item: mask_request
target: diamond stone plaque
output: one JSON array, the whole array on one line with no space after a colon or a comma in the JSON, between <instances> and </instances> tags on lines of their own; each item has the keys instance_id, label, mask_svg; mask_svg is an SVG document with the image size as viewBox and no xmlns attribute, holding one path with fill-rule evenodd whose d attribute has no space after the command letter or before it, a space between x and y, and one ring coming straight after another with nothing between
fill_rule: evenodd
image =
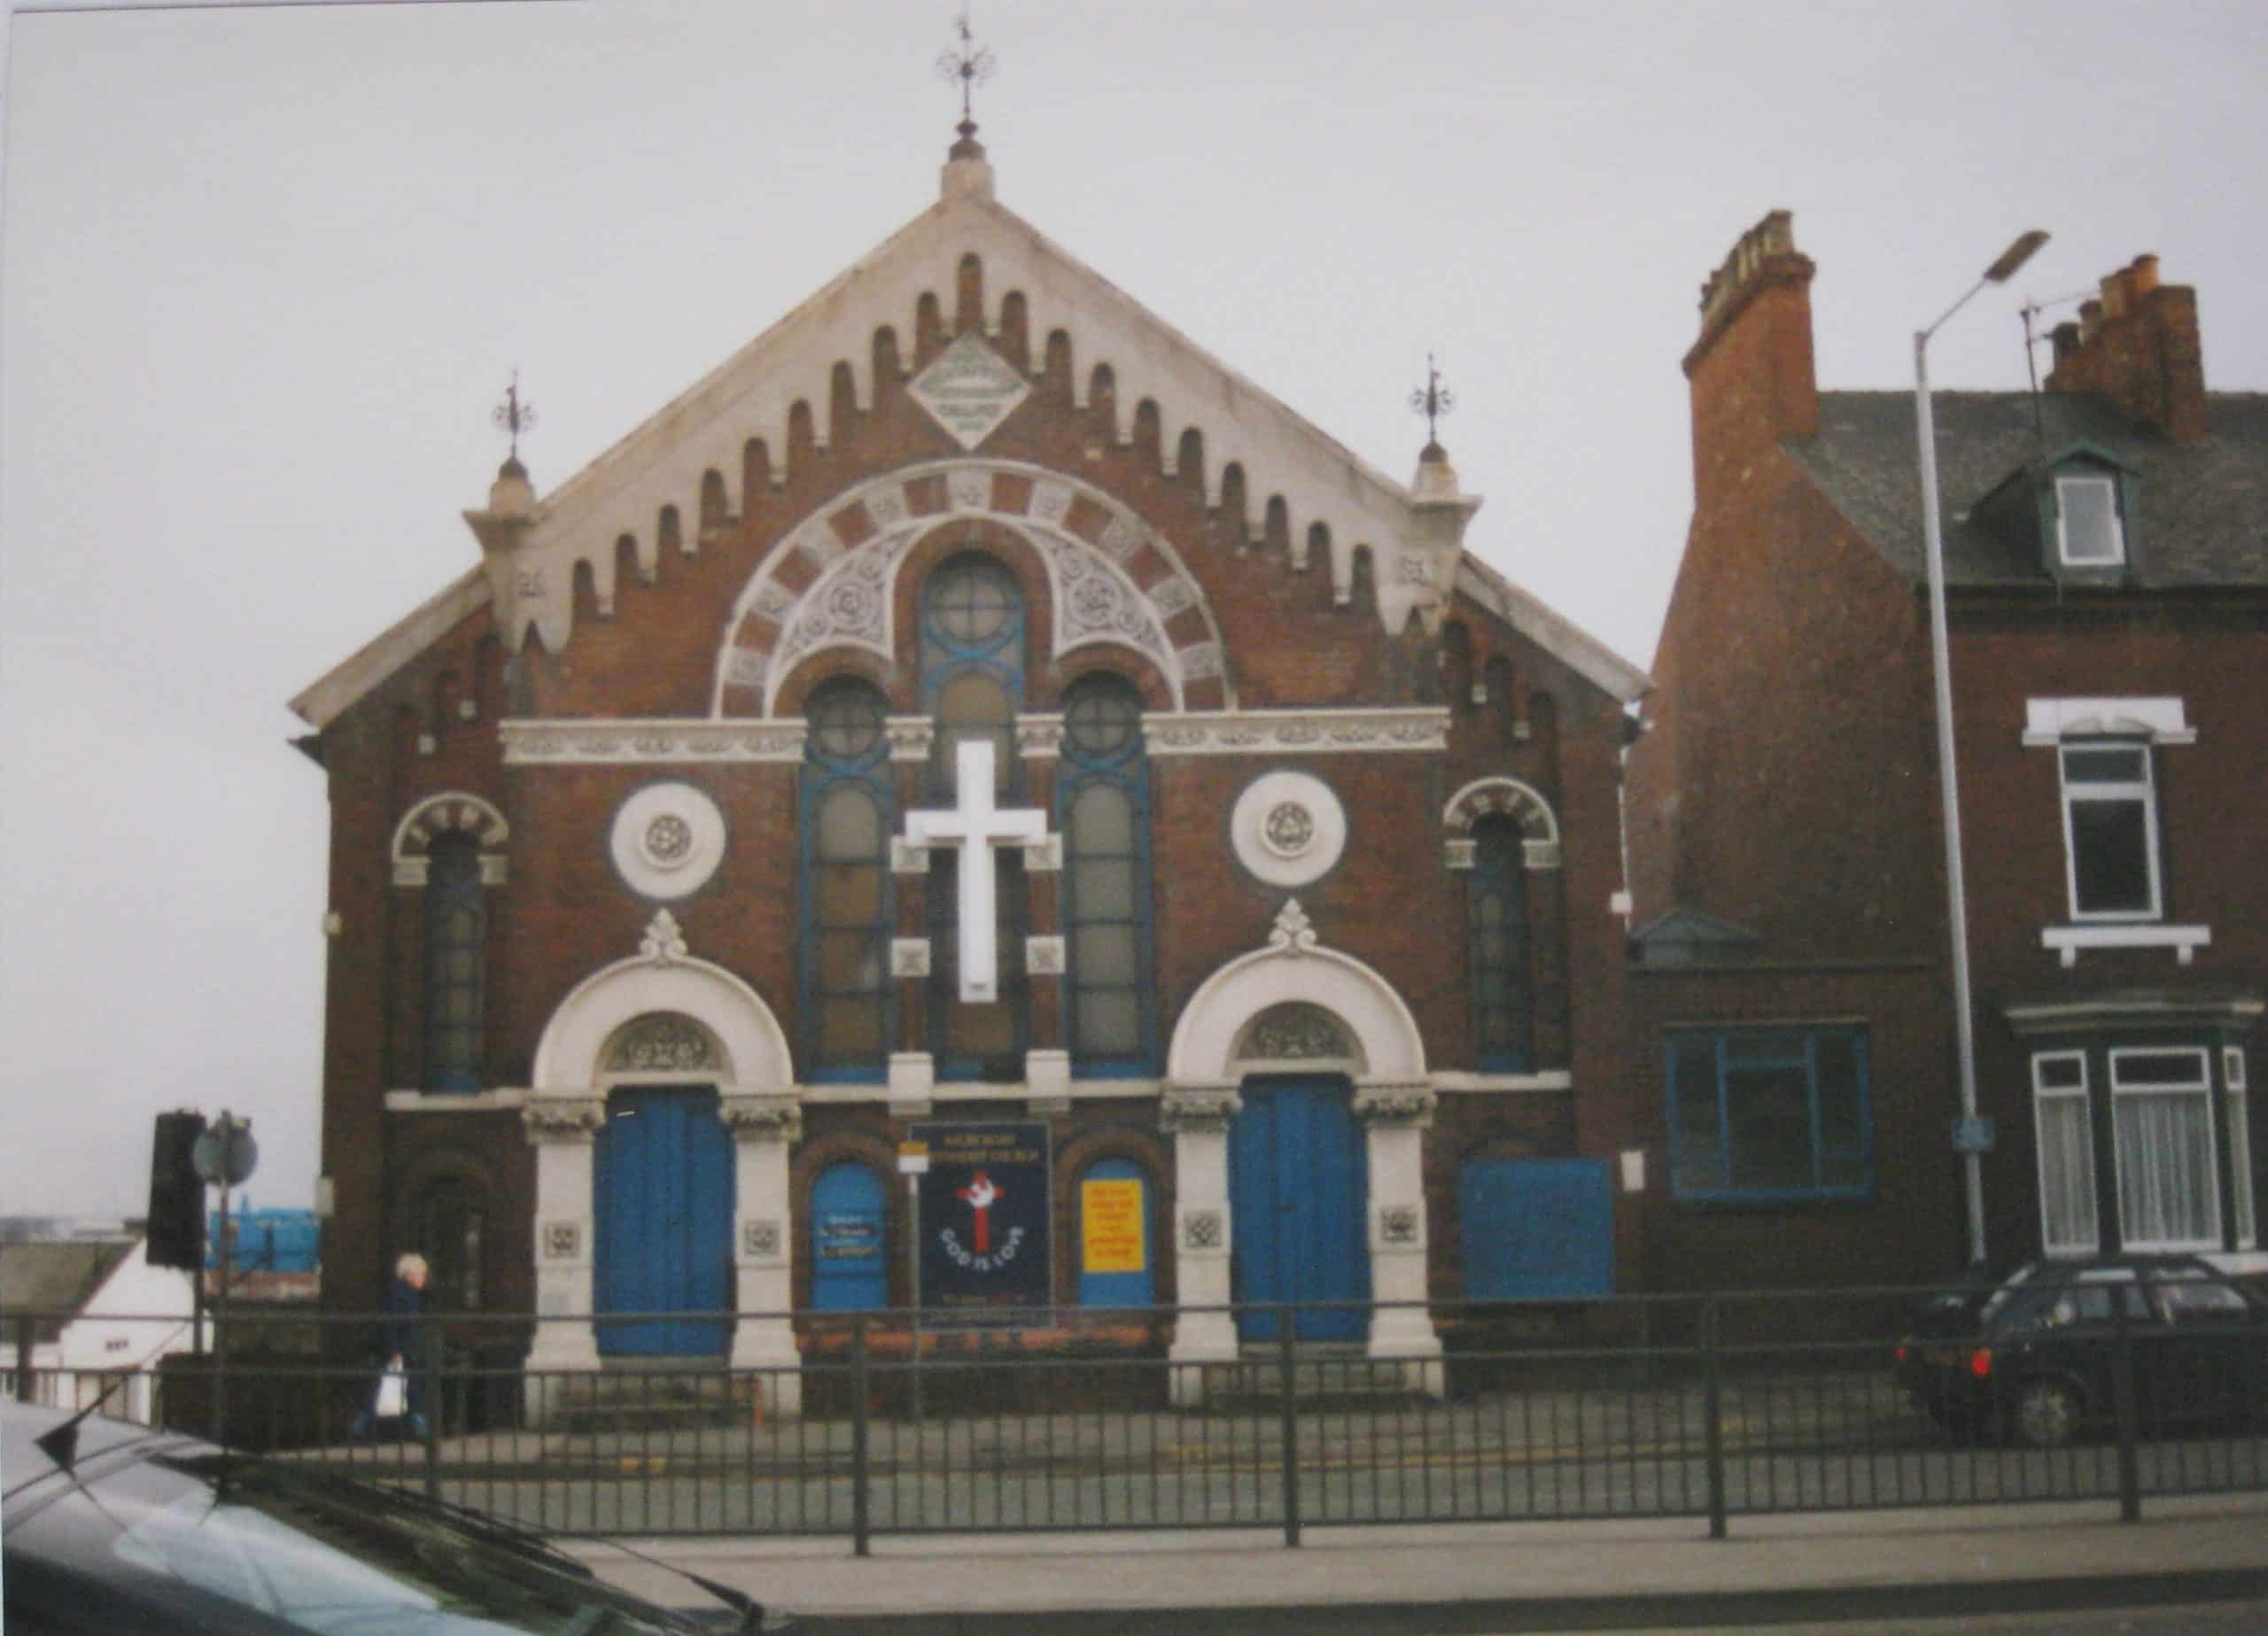
<instances>
[{"instance_id":1,"label":"diamond stone plaque","mask_svg":"<svg viewBox=\"0 0 2268 1636\"><path fill-rule=\"evenodd\" d=\"M1029 394L1029 385L975 333L961 335L910 384L911 394L965 450L975 450Z\"/></svg>"}]
</instances>

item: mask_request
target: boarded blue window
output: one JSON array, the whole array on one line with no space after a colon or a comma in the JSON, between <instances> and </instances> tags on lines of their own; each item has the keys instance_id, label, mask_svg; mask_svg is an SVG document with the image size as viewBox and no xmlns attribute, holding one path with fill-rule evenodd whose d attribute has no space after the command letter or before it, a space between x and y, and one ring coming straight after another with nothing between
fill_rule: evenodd
<instances>
[{"instance_id":1,"label":"boarded blue window","mask_svg":"<svg viewBox=\"0 0 2268 1636\"><path fill-rule=\"evenodd\" d=\"M1612 1191L1607 1162L1600 1159L1502 1159L1469 1162L1461 1173L1459 1198L1464 1293L1472 1299L1562 1299L1610 1294L1613 1288Z\"/></svg>"}]
</instances>

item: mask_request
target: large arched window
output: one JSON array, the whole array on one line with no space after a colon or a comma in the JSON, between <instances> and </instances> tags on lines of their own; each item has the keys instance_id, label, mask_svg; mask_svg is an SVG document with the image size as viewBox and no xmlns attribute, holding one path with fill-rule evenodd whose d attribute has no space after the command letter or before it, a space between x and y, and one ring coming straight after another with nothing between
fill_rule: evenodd
<instances>
[{"instance_id":1,"label":"large arched window","mask_svg":"<svg viewBox=\"0 0 2268 1636\"><path fill-rule=\"evenodd\" d=\"M1154 1057L1153 992L1152 981L1146 768L1138 696L1132 686L1115 676L1094 676L1076 683L1066 696L1057 824L1064 838L1064 921L1067 948L1066 1002L1068 1038L1076 1073L1091 1075L1152 1070Z\"/></svg>"},{"instance_id":2,"label":"large arched window","mask_svg":"<svg viewBox=\"0 0 2268 1636\"><path fill-rule=\"evenodd\" d=\"M1513 816L1499 813L1481 818L1472 826L1473 863L1468 883L1469 969L1477 1066L1485 1072L1526 1072L1534 1067L1534 986L1527 912L1525 853L1521 829Z\"/></svg>"},{"instance_id":3,"label":"large arched window","mask_svg":"<svg viewBox=\"0 0 2268 1636\"><path fill-rule=\"evenodd\" d=\"M995 800L1016 805L1024 779L1014 749L1014 722L1024 694L1024 607L1017 582L1000 564L983 555L964 553L941 564L924 586L921 632L923 700L935 722L934 752L927 777L928 802L940 806L955 804L958 748L963 741L988 738L994 747ZM1029 1037L1029 987L1023 968L1027 923L1024 863L1020 853L1006 849L997 855L995 910L998 967L998 1002L965 1003L959 999L957 857L950 849L933 853L928 897L932 965L929 996L933 1055L938 1078L1020 1081Z\"/></svg>"},{"instance_id":4,"label":"large arched window","mask_svg":"<svg viewBox=\"0 0 2268 1636\"><path fill-rule=\"evenodd\" d=\"M478 840L468 833L450 831L431 841L425 887L424 962L424 1082L428 1089L450 1092L480 1089L485 918Z\"/></svg>"},{"instance_id":5,"label":"large arched window","mask_svg":"<svg viewBox=\"0 0 2268 1636\"><path fill-rule=\"evenodd\" d=\"M801 789L802 957L799 966L805 1058L816 1080L880 1080L884 1073L891 1037L892 996L888 959L891 921L889 840L892 826L884 701L877 690L862 681L827 683L814 694L807 709L806 761Z\"/></svg>"}]
</instances>

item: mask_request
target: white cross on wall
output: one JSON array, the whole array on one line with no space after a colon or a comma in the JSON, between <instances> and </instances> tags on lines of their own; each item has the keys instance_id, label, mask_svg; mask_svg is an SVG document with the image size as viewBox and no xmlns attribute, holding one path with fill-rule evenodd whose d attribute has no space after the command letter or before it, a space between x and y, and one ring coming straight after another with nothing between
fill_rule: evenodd
<instances>
[{"instance_id":1,"label":"white cross on wall","mask_svg":"<svg viewBox=\"0 0 2268 1636\"><path fill-rule=\"evenodd\" d=\"M998 809L994 806L994 745L986 738L959 742L956 757L958 805L952 809L914 811L907 815L906 844L921 849L955 848L959 852L958 885L959 998L966 1003L998 1000L998 969L995 847L1006 845L1034 846L1047 839L1045 814L1036 809Z\"/></svg>"}]
</instances>

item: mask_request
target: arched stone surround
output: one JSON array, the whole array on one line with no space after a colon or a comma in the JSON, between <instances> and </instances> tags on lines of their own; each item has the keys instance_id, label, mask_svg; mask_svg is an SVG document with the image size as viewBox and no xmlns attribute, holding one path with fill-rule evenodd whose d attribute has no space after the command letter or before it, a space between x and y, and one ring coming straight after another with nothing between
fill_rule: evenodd
<instances>
[{"instance_id":1,"label":"arched stone surround","mask_svg":"<svg viewBox=\"0 0 2268 1636\"><path fill-rule=\"evenodd\" d=\"M1318 1068L1348 1073L1355 1086L1354 1111L1366 1127L1371 1289L1378 1303L1418 1303L1374 1313L1365 1352L1372 1359L1410 1361L1410 1385L1439 1395L1441 1344L1425 1306L1426 1256L1422 1136L1434 1106L1422 1036L1406 1003L1379 973L1351 955L1323 946L1296 898L1286 903L1263 947L1231 960L1200 985L1181 1015L1169 1049L1161 1123L1174 1135L1176 1169L1175 1238L1181 1317L1169 1356L1177 1363L1201 1366L1234 1361L1239 1348L1232 1316L1217 1309L1229 1302L1231 1252L1235 1227L1229 1193L1228 1131L1242 1104L1238 1090L1249 1073ZM1313 1048L1289 1037L1285 1055L1254 1056L1255 1021L1277 1008L1294 1005L1326 1014L1341 1032ZM1206 1369L1176 1369L1172 1388L1177 1403L1202 1401Z\"/></svg>"},{"instance_id":2,"label":"arched stone surround","mask_svg":"<svg viewBox=\"0 0 2268 1636\"><path fill-rule=\"evenodd\" d=\"M537 1151L534 1238L538 1315L590 1314L594 1308L594 1156L610 1090L617 1084L697 1082L715 1085L736 1147L733 1246L737 1312L760 1314L734 1323L730 1363L734 1369L793 1369L799 1360L788 1314L790 1249L794 1239L787 1152L802 1131L788 1042L773 1011L752 988L728 970L690 955L672 916L664 910L649 924L638 953L586 976L555 1008L540 1036L523 1120ZM528 1363L532 1369L597 1368L598 1353L594 1326L586 1322L540 1322ZM687 1055L680 1062L650 1066L610 1049L634 1024L665 1019L689 1022ZM799 1408L799 1388L791 1374L775 1376L767 1395L776 1413Z\"/></svg>"},{"instance_id":3,"label":"arched stone surround","mask_svg":"<svg viewBox=\"0 0 2268 1636\"><path fill-rule=\"evenodd\" d=\"M845 647L894 663L898 575L913 544L956 516L989 520L1026 541L1048 574L1052 612L1047 655L1057 662L1094 645L1129 649L1160 669L1179 711L1195 684L1216 679L1231 707L1219 622L1178 551L1138 514L1096 486L1042 466L969 457L893 469L835 497L785 534L737 597L718 651L712 692L713 716L772 716L779 709L781 685L796 666L817 655Z\"/></svg>"}]
</instances>

